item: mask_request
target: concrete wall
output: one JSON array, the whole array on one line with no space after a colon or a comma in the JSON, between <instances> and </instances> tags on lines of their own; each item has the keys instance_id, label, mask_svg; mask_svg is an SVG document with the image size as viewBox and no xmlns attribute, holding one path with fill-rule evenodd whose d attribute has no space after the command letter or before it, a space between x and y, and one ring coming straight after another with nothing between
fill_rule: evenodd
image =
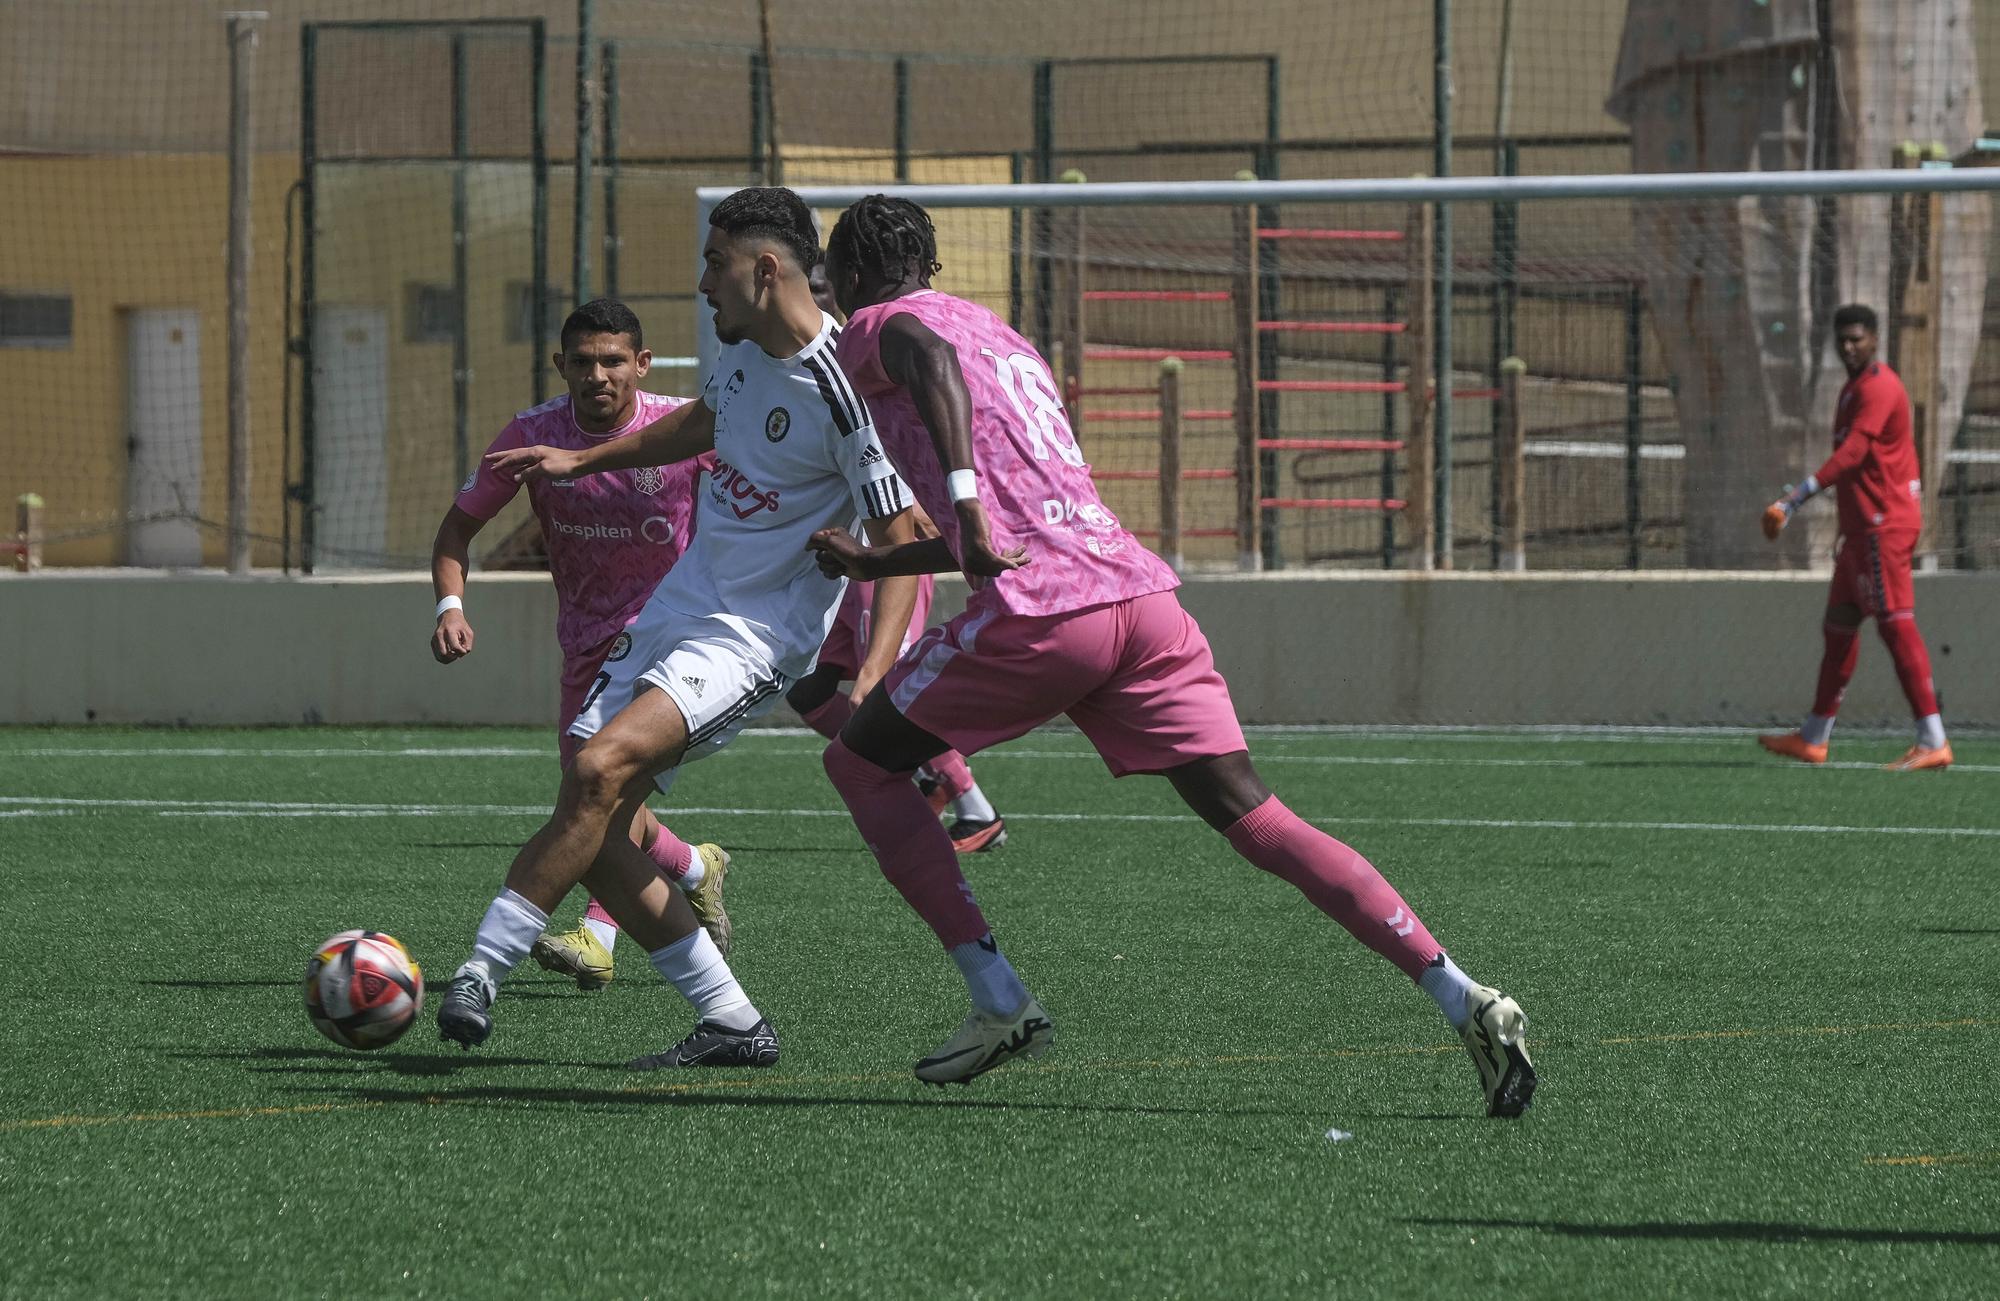
<instances>
[{"instance_id":1,"label":"concrete wall","mask_svg":"<svg viewBox=\"0 0 2000 1301\"><path fill-rule=\"evenodd\" d=\"M1823 575L1448 575L1285 574L1191 580L1183 600L1207 630L1245 721L1261 723L1485 723L1758 724L1795 720L1809 702L1818 655ZM479 640L473 656L446 669L427 654L432 602L427 577L405 574L358 578L232 580L216 574L47 573L0 577L0 723L553 723L558 667L551 591L541 575L476 575L467 604ZM1983 652L2000 643L2000 575L1934 574L1917 578L1918 606L1950 722L2000 725L2000 678ZM1885 654L1870 636L1843 717L1850 724L1901 724L1907 716ZM940 612L957 607L962 587L940 592Z\"/></svg>"}]
</instances>

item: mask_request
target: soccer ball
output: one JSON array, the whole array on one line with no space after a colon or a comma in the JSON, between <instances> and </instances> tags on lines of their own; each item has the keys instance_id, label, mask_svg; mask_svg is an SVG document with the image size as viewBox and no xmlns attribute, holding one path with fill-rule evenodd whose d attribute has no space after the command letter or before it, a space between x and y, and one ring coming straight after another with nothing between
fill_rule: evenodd
<instances>
[{"instance_id":1,"label":"soccer ball","mask_svg":"<svg viewBox=\"0 0 2000 1301\"><path fill-rule=\"evenodd\" d=\"M421 969L401 943L386 933L349 929L323 942L308 964L303 983L306 1010L314 1026L335 1043L357 1050L372 1050L392 1043L408 1029L422 1008L424 986Z\"/></svg>"}]
</instances>

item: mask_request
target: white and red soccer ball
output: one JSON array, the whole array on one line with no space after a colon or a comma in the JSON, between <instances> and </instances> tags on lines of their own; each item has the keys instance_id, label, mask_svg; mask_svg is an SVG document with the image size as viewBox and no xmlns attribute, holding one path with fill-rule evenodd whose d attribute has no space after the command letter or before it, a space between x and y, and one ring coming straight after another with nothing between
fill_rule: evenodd
<instances>
[{"instance_id":1,"label":"white and red soccer ball","mask_svg":"<svg viewBox=\"0 0 2000 1301\"><path fill-rule=\"evenodd\" d=\"M401 943L387 933L349 929L322 943L307 966L303 991L307 1013L317 1030L336 1043L352 1049L371 1050L391 1044L409 1028L422 1008L424 987L421 969Z\"/></svg>"}]
</instances>

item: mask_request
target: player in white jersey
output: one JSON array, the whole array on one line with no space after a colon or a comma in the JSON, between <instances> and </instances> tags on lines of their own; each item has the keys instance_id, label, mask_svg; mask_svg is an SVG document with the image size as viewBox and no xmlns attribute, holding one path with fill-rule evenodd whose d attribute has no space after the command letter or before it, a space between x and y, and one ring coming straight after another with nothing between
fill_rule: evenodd
<instances>
[{"instance_id":1,"label":"player in white jersey","mask_svg":"<svg viewBox=\"0 0 2000 1301\"><path fill-rule=\"evenodd\" d=\"M915 539L909 494L888 460L864 407L832 359L838 328L814 303L805 276L819 254L810 210L788 189L741 190L713 210L699 289L711 306L723 351L702 397L636 433L579 451L537 446L495 452L488 463L525 479L555 479L683 461L713 449L717 459L699 503L695 539L629 628L630 652L601 669L571 731L587 740L566 772L553 816L519 854L477 931L472 957L458 969L443 997L438 1019L441 1037L471 1048L488 1038L496 984L524 958L563 895L581 881L696 1009L697 1025L679 1044L631 1063L636 1068L776 1064L779 1042L687 905L629 838L629 826L652 788L669 789L679 765L719 751L740 729L776 704L788 684L810 671L846 585L822 574L806 543L820 529L865 527L871 540L905 542ZM875 635L900 638L900 628L878 628Z\"/></svg>"}]
</instances>

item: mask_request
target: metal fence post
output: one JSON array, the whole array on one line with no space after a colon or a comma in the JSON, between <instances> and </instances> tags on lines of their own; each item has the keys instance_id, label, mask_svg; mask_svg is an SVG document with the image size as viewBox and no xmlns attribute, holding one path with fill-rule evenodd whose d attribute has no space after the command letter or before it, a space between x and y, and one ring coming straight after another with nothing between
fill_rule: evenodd
<instances>
[{"instance_id":1,"label":"metal fence post","mask_svg":"<svg viewBox=\"0 0 2000 1301\"><path fill-rule=\"evenodd\" d=\"M1185 566L1181 527L1181 474L1182 460L1181 383L1182 361L1175 356L1161 360L1159 377L1160 445L1159 461L1160 523L1160 555L1178 574Z\"/></svg>"}]
</instances>

